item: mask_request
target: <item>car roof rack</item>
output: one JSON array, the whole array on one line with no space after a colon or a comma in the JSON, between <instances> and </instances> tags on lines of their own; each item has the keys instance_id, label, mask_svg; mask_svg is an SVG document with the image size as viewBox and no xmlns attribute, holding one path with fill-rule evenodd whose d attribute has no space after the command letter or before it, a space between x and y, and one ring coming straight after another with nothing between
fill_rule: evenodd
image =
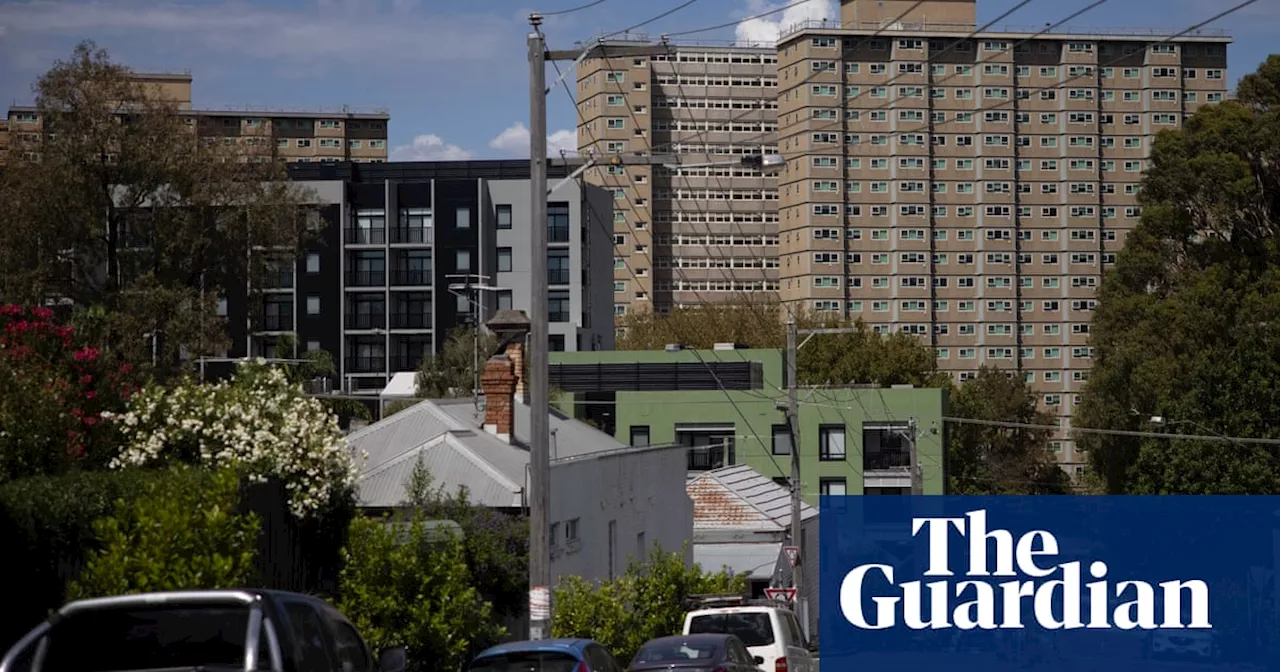
<instances>
[{"instance_id":1,"label":"car roof rack","mask_svg":"<svg viewBox=\"0 0 1280 672\"><path fill-rule=\"evenodd\" d=\"M750 598L741 594L728 593L730 594L694 594L685 598L684 605L686 610L707 609L740 606L760 606L787 609L791 608L786 601L775 599L768 599Z\"/></svg>"}]
</instances>

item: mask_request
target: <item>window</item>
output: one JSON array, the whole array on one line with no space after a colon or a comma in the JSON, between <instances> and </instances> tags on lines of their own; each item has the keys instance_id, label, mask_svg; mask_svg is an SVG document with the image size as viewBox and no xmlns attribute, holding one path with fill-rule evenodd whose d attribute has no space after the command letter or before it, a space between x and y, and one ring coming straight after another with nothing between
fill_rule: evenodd
<instances>
[{"instance_id":1,"label":"window","mask_svg":"<svg viewBox=\"0 0 1280 672\"><path fill-rule=\"evenodd\" d=\"M789 425L772 425L772 453L775 455L790 455L792 444Z\"/></svg>"},{"instance_id":2,"label":"window","mask_svg":"<svg viewBox=\"0 0 1280 672\"><path fill-rule=\"evenodd\" d=\"M641 426L637 425L630 428L630 445L634 447L645 447L649 446L650 440L650 431L649 426L645 425Z\"/></svg>"},{"instance_id":3,"label":"window","mask_svg":"<svg viewBox=\"0 0 1280 672\"><path fill-rule=\"evenodd\" d=\"M496 228L500 230L508 230L512 228L512 205L497 205L496 212Z\"/></svg>"},{"instance_id":4,"label":"window","mask_svg":"<svg viewBox=\"0 0 1280 672\"><path fill-rule=\"evenodd\" d=\"M307 255L306 268L306 273L320 273L320 255L315 253L310 253Z\"/></svg>"},{"instance_id":5,"label":"window","mask_svg":"<svg viewBox=\"0 0 1280 672\"><path fill-rule=\"evenodd\" d=\"M843 477L838 477L834 478L820 478L820 495L827 496L842 496L847 494L847 479Z\"/></svg>"},{"instance_id":6,"label":"window","mask_svg":"<svg viewBox=\"0 0 1280 672\"><path fill-rule=\"evenodd\" d=\"M552 290L548 292L548 321L555 323L566 323L570 321L570 292L567 290Z\"/></svg>"},{"instance_id":7,"label":"window","mask_svg":"<svg viewBox=\"0 0 1280 672\"><path fill-rule=\"evenodd\" d=\"M370 669L370 661L368 653L363 641L350 624L330 618L335 648L343 672L364 672Z\"/></svg>"},{"instance_id":8,"label":"window","mask_svg":"<svg viewBox=\"0 0 1280 672\"><path fill-rule=\"evenodd\" d=\"M513 306L513 296L511 290L504 290L497 293L497 310L510 310Z\"/></svg>"},{"instance_id":9,"label":"window","mask_svg":"<svg viewBox=\"0 0 1280 672\"><path fill-rule=\"evenodd\" d=\"M716 613L694 616L689 623L689 634L713 633L718 634L734 634L748 647L768 646L774 643L774 632L769 613L762 612L748 613L734 613Z\"/></svg>"},{"instance_id":10,"label":"window","mask_svg":"<svg viewBox=\"0 0 1280 672\"><path fill-rule=\"evenodd\" d=\"M570 211L568 202L553 202L547 204L548 222L548 243L562 243L569 242L570 236Z\"/></svg>"},{"instance_id":11,"label":"window","mask_svg":"<svg viewBox=\"0 0 1280 672\"><path fill-rule=\"evenodd\" d=\"M455 251L455 271L469 271L471 268L471 255L470 250L462 249Z\"/></svg>"},{"instance_id":12,"label":"window","mask_svg":"<svg viewBox=\"0 0 1280 672\"><path fill-rule=\"evenodd\" d=\"M307 313L310 315L318 315L320 312L320 307L321 305L319 296L307 296Z\"/></svg>"},{"instance_id":13,"label":"window","mask_svg":"<svg viewBox=\"0 0 1280 672\"><path fill-rule=\"evenodd\" d=\"M842 461L846 458L845 445L845 427L841 425L824 425L819 427L820 461Z\"/></svg>"},{"instance_id":14,"label":"window","mask_svg":"<svg viewBox=\"0 0 1280 672\"><path fill-rule=\"evenodd\" d=\"M508 247L501 247L497 249L497 272L512 272L512 249Z\"/></svg>"},{"instance_id":15,"label":"window","mask_svg":"<svg viewBox=\"0 0 1280 672\"><path fill-rule=\"evenodd\" d=\"M455 212L455 228L460 229L467 229L471 227L471 215L469 207L458 207Z\"/></svg>"},{"instance_id":16,"label":"window","mask_svg":"<svg viewBox=\"0 0 1280 672\"><path fill-rule=\"evenodd\" d=\"M547 283L554 285L562 285L570 283L570 277L571 273L569 251L566 249L553 249L548 252L547 268L548 276Z\"/></svg>"}]
</instances>

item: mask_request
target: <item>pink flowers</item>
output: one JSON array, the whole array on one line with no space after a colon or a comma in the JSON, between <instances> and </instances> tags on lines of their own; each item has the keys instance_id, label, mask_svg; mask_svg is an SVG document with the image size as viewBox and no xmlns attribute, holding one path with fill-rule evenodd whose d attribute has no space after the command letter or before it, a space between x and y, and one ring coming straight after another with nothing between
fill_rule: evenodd
<instances>
[{"instance_id":1,"label":"pink flowers","mask_svg":"<svg viewBox=\"0 0 1280 672\"><path fill-rule=\"evenodd\" d=\"M74 353L74 358L76 362L91 362L97 359L100 350L89 346L87 346Z\"/></svg>"}]
</instances>

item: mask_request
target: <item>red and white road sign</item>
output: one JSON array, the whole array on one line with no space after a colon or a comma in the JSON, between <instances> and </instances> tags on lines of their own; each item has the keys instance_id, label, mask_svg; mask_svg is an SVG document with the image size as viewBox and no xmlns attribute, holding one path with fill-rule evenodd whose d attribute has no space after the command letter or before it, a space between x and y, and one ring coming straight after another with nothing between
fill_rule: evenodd
<instances>
[{"instance_id":1,"label":"red and white road sign","mask_svg":"<svg viewBox=\"0 0 1280 672\"><path fill-rule=\"evenodd\" d=\"M786 546L782 548L788 560L791 567L795 567L798 560L799 551L799 547L793 546Z\"/></svg>"},{"instance_id":2,"label":"red and white road sign","mask_svg":"<svg viewBox=\"0 0 1280 672\"><path fill-rule=\"evenodd\" d=\"M793 586L792 588L766 588L764 591L766 598L771 599L780 599L789 602L793 602L796 594L796 590Z\"/></svg>"}]
</instances>

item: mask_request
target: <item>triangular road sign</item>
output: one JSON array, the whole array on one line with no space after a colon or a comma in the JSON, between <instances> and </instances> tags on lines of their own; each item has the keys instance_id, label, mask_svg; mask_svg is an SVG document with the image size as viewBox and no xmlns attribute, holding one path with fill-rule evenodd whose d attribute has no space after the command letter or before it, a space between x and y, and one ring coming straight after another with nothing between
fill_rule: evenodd
<instances>
[{"instance_id":1,"label":"triangular road sign","mask_svg":"<svg viewBox=\"0 0 1280 672\"><path fill-rule=\"evenodd\" d=\"M793 586L792 588L766 588L764 591L766 598L771 599L780 599L789 602L793 602L795 597L796 590Z\"/></svg>"},{"instance_id":2,"label":"triangular road sign","mask_svg":"<svg viewBox=\"0 0 1280 672\"><path fill-rule=\"evenodd\" d=\"M799 548L795 546L786 546L782 548L788 560L791 567L795 567L798 560Z\"/></svg>"}]
</instances>

